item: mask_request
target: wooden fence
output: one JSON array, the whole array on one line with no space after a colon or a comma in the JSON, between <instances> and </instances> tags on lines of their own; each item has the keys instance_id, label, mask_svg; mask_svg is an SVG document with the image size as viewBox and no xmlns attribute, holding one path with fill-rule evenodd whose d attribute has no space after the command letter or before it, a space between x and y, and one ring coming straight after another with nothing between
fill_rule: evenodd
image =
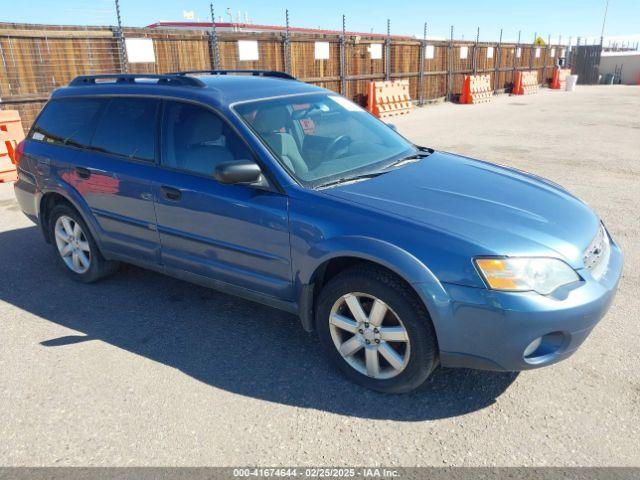
<instances>
[{"instance_id":1,"label":"wooden fence","mask_svg":"<svg viewBox=\"0 0 640 480\"><path fill-rule=\"evenodd\" d=\"M287 70L301 80L333 90L361 104L366 104L367 83L372 80L393 79L409 79L412 98L419 104L439 99L456 100L461 92L464 75L476 73L490 75L495 92L510 91L515 70L537 70L540 84L549 82L555 65L564 54L564 47L556 45L537 46L530 44L460 41L423 41L409 37L381 36L294 34L287 36L282 33L219 32L215 37L209 30L171 30L148 28L125 28L121 31L108 27L65 27L0 23L0 109L19 109L26 130L53 90L66 84L77 75L108 73L163 73L183 70L214 69L250 69ZM127 61L123 38L152 38L155 59L154 63L131 63ZM238 40L254 40L258 42L259 59L254 61L239 60ZM329 42L329 59L316 60L314 54L315 42ZM377 59L373 51L383 52Z\"/></svg>"}]
</instances>

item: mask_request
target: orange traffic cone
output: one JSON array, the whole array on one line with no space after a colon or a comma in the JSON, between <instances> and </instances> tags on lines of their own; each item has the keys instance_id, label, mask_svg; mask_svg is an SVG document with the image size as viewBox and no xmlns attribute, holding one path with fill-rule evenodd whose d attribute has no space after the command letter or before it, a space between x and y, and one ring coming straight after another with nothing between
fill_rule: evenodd
<instances>
[{"instance_id":1,"label":"orange traffic cone","mask_svg":"<svg viewBox=\"0 0 640 480\"><path fill-rule=\"evenodd\" d=\"M375 82L371 81L368 85L367 100L367 111L377 116L378 116L377 111L376 113L377 107L376 103L375 86Z\"/></svg>"},{"instance_id":2,"label":"orange traffic cone","mask_svg":"<svg viewBox=\"0 0 640 480\"><path fill-rule=\"evenodd\" d=\"M559 89L561 88L560 75L560 69L556 67L554 70L552 80L550 86L551 89Z\"/></svg>"},{"instance_id":3,"label":"orange traffic cone","mask_svg":"<svg viewBox=\"0 0 640 480\"><path fill-rule=\"evenodd\" d=\"M463 89L462 93L460 97L459 103L464 104L471 104L472 102L471 87L471 77L469 76L465 76L463 85Z\"/></svg>"},{"instance_id":4,"label":"orange traffic cone","mask_svg":"<svg viewBox=\"0 0 640 480\"><path fill-rule=\"evenodd\" d=\"M515 76L514 83L511 94L514 95L523 95L524 93L524 89L522 83L522 72L519 71L515 73Z\"/></svg>"}]
</instances>

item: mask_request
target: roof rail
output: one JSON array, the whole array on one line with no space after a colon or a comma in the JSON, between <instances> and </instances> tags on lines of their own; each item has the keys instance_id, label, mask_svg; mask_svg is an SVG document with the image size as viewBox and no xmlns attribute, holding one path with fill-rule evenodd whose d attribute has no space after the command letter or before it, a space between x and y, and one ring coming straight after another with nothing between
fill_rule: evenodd
<instances>
[{"instance_id":1,"label":"roof rail","mask_svg":"<svg viewBox=\"0 0 640 480\"><path fill-rule=\"evenodd\" d=\"M78 76L69 83L69 86L82 86L99 84L101 80L107 80L111 79L120 84L135 84L137 79L156 79L158 84L182 86L205 87L205 83L196 78L184 76L180 76L173 74L102 74L98 75L86 75Z\"/></svg>"},{"instance_id":2,"label":"roof rail","mask_svg":"<svg viewBox=\"0 0 640 480\"><path fill-rule=\"evenodd\" d=\"M199 70L187 71L173 72L174 75L184 76L188 75L197 74L219 75L238 74L245 74L254 76L273 77L292 80L297 80L295 77L287 73L280 71L245 69L223 69L221 70Z\"/></svg>"}]
</instances>

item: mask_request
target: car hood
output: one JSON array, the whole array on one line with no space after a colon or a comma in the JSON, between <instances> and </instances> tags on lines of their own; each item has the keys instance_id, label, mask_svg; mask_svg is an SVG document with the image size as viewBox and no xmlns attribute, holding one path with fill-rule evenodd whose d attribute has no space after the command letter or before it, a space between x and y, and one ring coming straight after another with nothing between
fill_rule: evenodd
<instances>
[{"instance_id":1,"label":"car hood","mask_svg":"<svg viewBox=\"0 0 640 480\"><path fill-rule=\"evenodd\" d=\"M575 268L583 268L583 253L598 230L599 220L588 206L559 186L541 178L516 170L464 157L441 152L435 152L424 159L370 179L325 189L325 194L425 226L459 238L477 247L477 255L516 255L553 256L561 258Z\"/></svg>"}]
</instances>

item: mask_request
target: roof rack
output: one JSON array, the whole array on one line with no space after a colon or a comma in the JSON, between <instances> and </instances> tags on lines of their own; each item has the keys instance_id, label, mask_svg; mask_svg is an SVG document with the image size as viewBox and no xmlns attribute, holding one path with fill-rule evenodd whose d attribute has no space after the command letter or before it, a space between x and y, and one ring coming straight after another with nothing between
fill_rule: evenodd
<instances>
[{"instance_id":1,"label":"roof rack","mask_svg":"<svg viewBox=\"0 0 640 480\"><path fill-rule=\"evenodd\" d=\"M171 74L182 76L194 74L222 75L235 74L244 74L254 76L273 77L292 80L297 80L295 77L287 73L280 71L245 69L224 69L222 70L198 70L174 72Z\"/></svg>"},{"instance_id":2,"label":"roof rack","mask_svg":"<svg viewBox=\"0 0 640 480\"><path fill-rule=\"evenodd\" d=\"M156 79L158 84L182 86L204 87L207 84L196 78L185 76L179 76L174 74L101 74L99 75L84 75L74 78L69 84L69 86L82 86L99 84L101 80L115 80L115 83L122 84L135 84L137 79Z\"/></svg>"}]
</instances>

